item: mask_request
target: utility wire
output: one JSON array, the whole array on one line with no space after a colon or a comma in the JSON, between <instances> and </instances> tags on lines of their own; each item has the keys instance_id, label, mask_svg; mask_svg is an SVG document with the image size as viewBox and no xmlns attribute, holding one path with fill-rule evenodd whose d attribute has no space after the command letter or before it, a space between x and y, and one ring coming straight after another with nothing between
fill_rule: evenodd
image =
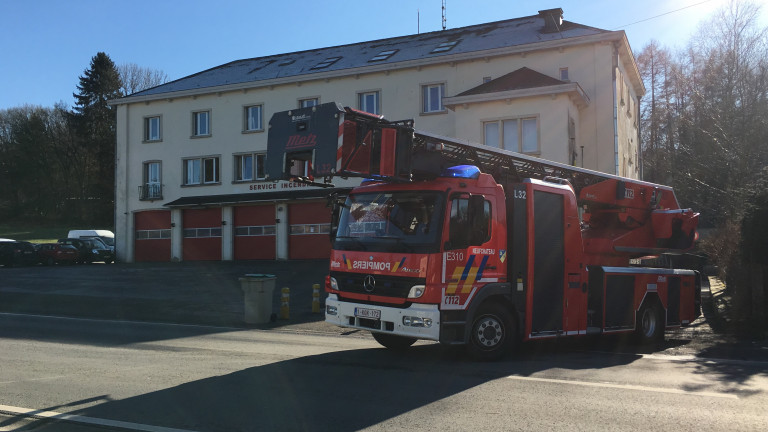
<instances>
[{"instance_id":1,"label":"utility wire","mask_svg":"<svg viewBox=\"0 0 768 432\"><path fill-rule=\"evenodd\" d=\"M707 3L713 0L706 0L698 3L694 4L678 9L648 18L628 24L620 26L611 30L614 31L622 29L629 26L647 21L661 17L667 15L674 13L706 3Z\"/></svg>"}]
</instances>

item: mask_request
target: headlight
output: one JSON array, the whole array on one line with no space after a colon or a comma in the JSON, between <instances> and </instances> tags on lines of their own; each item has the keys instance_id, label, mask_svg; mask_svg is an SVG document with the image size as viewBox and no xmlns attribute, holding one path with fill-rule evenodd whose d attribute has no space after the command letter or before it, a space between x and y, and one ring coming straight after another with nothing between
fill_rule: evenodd
<instances>
[{"instance_id":1,"label":"headlight","mask_svg":"<svg viewBox=\"0 0 768 432\"><path fill-rule=\"evenodd\" d=\"M331 289L336 290L338 290L338 284L335 278L334 277L330 277L330 285Z\"/></svg>"},{"instance_id":2,"label":"headlight","mask_svg":"<svg viewBox=\"0 0 768 432\"><path fill-rule=\"evenodd\" d=\"M333 316L337 315L337 308L336 306L326 305L326 314L329 315L333 315Z\"/></svg>"},{"instance_id":3,"label":"headlight","mask_svg":"<svg viewBox=\"0 0 768 432\"><path fill-rule=\"evenodd\" d=\"M99 250L95 249L93 249L92 252L92 254L98 254L99 252Z\"/></svg>"},{"instance_id":4,"label":"headlight","mask_svg":"<svg viewBox=\"0 0 768 432\"><path fill-rule=\"evenodd\" d=\"M423 295L425 290L425 286L423 285L414 285L410 290L408 294L408 298L419 298Z\"/></svg>"},{"instance_id":5,"label":"headlight","mask_svg":"<svg viewBox=\"0 0 768 432\"><path fill-rule=\"evenodd\" d=\"M415 327L431 327L432 323L432 319L428 318L424 318L411 316L403 316L402 322L404 326Z\"/></svg>"}]
</instances>

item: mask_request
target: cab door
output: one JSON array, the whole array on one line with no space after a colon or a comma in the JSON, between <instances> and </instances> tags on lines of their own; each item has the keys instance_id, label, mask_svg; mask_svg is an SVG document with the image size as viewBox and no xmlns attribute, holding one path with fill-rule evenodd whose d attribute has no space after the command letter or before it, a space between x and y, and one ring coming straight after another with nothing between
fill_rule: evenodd
<instances>
[{"instance_id":1,"label":"cab door","mask_svg":"<svg viewBox=\"0 0 768 432\"><path fill-rule=\"evenodd\" d=\"M465 309L479 287L485 284L498 281L502 270L500 252L492 239L498 234L504 237L506 233L494 233L494 214L497 210L490 199L480 194L456 193L449 197L447 212L447 238L444 245L442 273L442 309Z\"/></svg>"}]
</instances>

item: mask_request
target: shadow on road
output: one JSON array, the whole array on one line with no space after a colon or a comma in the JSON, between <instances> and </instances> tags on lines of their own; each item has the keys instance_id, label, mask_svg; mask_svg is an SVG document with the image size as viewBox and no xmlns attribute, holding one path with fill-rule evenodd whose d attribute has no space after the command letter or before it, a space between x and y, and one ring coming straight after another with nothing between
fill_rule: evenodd
<instances>
[{"instance_id":1,"label":"shadow on road","mask_svg":"<svg viewBox=\"0 0 768 432\"><path fill-rule=\"evenodd\" d=\"M417 346L404 353L394 353L384 349L369 349L331 353L288 360L188 383L171 388L118 401L110 401L70 413L83 416L203 431L354 431L369 427L440 400L451 397L488 382L511 375L528 376L544 369L555 368L573 369L614 367L633 362L637 356L596 356L572 352L561 360L548 356L544 363L540 355L532 355L497 363L475 363L450 350L435 344ZM42 421L36 430L55 430L55 425L45 425Z\"/></svg>"}]
</instances>

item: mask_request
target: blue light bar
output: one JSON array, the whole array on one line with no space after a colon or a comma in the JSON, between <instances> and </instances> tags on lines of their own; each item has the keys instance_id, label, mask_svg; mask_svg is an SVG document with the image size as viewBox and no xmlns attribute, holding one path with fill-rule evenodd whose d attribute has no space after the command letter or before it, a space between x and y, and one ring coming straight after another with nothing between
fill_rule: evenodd
<instances>
[{"instance_id":1,"label":"blue light bar","mask_svg":"<svg viewBox=\"0 0 768 432\"><path fill-rule=\"evenodd\" d=\"M456 178L477 179L480 173L480 169L476 166L472 165L460 165L447 168L441 173L441 177L452 177Z\"/></svg>"}]
</instances>

